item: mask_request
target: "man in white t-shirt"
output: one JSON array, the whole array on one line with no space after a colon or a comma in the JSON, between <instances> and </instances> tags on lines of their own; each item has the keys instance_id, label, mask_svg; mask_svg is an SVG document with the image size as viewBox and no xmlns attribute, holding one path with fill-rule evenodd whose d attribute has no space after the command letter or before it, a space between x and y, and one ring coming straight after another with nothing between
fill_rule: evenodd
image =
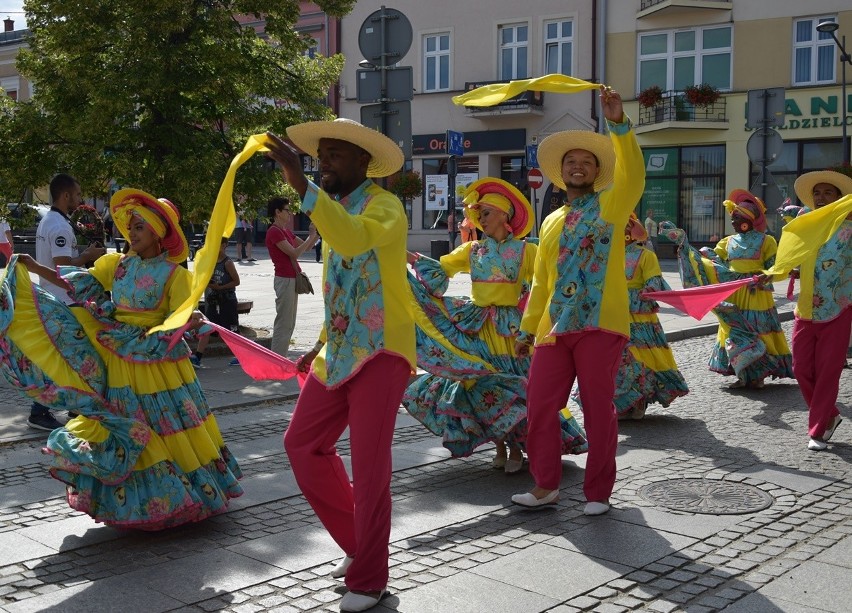
<instances>
[{"instance_id":1,"label":"man in white t-shirt","mask_svg":"<svg viewBox=\"0 0 852 613\"><path fill-rule=\"evenodd\" d=\"M81 186L74 178L66 174L57 174L50 182L51 209L39 223L36 233L36 259L40 264L53 268L63 265L84 267L89 265L106 252L102 246L89 246L81 255L78 251L76 238L69 216L82 202ZM46 406L33 402L27 425L36 429L49 431L62 426ZM43 279L39 279L40 286L67 304L73 303L66 290Z\"/></svg>"}]
</instances>

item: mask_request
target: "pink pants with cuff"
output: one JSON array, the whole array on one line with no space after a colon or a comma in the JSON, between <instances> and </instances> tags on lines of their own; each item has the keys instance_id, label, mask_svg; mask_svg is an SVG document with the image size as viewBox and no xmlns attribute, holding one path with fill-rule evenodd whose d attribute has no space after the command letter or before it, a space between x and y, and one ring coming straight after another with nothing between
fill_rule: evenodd
<instances>
[{"instance_id":1,"label":"pink pants with cuff","mask_svg":"<svg viewBox=\"0 0 852 613\"><path fill-rule=\"evenodd\" d=\"M821 439L834 418L840 413L836 406L839 390L840 377L844 366L852 320L852 307L847 307L840 315L829 321L820 323L796 318L792 335L793 369L802 394L809 410L809 437Z\"/></svg>"},{"instance_id":2,"label":"pink pants with cuff","mask_svg":"<svg viewBox=\"0 0 852 613\"><path fill-rule=\"evenodd\" d=\"M349 589L368 592L382 590L387 586L391 509L390 483L392 470L391 447L396 417L411 369L407 361L398 355L379 353L364 364L358 373L335 389L327 389L313 374L308 378L300 395L289 427L284 436L284 445L299 487L322 523L334 540L353 561L346 574L346 585ZM348 425L353 480L352 484L335 446Z\"/></svg>"},{"instance_id":3,"label":"pink pants with cuff","mask_svg":"<svg viewBox=\"0 0 852 613\"><path fill-rule=\"evenodd\" d=\"M527 393L528 429L527 447L531 473L537 486L550 490L558 489L562 478L560 412L565 406L575 379L578 381L589 448L586 465L583 491L588 501L602 502L608 500L613 490L616 476L616 453L618 433L617 418L613 402L616 375L627 338L614 333L595 330L557 336L555 344L536 346L531 365Z\"/></svg>"}]
</instances>

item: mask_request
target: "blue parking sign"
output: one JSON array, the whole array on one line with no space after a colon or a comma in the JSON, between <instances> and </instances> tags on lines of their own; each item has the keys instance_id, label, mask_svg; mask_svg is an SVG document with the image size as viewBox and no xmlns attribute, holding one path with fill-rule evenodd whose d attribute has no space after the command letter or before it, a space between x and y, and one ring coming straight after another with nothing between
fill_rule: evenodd
<instances>
[{"instance_id":1,"label":"blue parking sign","mask_svg":"<svg viewBox=\"0 0 852 613\"><path fill-rule=\"evenodd\" d=\"M447 151L448 155L460 156L464 155L464 133L450 130L447 130L447 135L446 139L447 145Z\"/></svg>"},{"instance_id":2,"label":"blue parking sign","mask_svg":"<svg viewBox=\"0 0 852 613\"><path fill-rule=\"evenodd\" d=\"M537 158L537 143L532 145L526 145L526 166L529 168L538 168L539 166Z\"/></svg>"}]
</instances>

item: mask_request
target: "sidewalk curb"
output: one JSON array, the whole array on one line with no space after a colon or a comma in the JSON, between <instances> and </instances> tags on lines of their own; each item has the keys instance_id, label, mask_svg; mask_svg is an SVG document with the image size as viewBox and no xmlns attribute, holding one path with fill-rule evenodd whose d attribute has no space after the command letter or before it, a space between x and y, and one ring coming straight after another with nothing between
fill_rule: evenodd
<instances>
[{"instance_id":1,"label":"sidewalk curb","mask_svg":"<svg viewBox=\"0 0 852 613\"><path fill-rule=\"evenodd\" d=\"M711 324L705 324L691 328L667 332L665 335L667 341L672 342L685 340L696 337L715 334L718 329L718 322ZM779 313L779 321L784 322L789 321L794 319L794 310L786 310Z\"/></svg>"}]
</instances>

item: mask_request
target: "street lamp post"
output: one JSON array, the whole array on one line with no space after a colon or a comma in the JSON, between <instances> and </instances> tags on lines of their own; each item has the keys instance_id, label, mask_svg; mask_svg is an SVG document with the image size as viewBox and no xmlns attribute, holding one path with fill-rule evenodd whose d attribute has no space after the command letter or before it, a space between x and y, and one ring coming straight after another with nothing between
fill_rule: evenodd
<instances>
[{"instance_id":1,"label":"street lamp post","mask_svg":"<svg viewBox=\"0 0 852 613\"><path fill-rule=\"evenodd\" d=\"M850 162L850 150L849 141L847 137L847 120L846 63L852 64L852 58L845 48L845 35L840 39L834 34L839 28L839 24L834 21L825 21L820 23L816 26L816 30L821 33L829 33L840 50L841 72L841 115L843 162L848 165Z\"/></svg>"}]
</instances>

